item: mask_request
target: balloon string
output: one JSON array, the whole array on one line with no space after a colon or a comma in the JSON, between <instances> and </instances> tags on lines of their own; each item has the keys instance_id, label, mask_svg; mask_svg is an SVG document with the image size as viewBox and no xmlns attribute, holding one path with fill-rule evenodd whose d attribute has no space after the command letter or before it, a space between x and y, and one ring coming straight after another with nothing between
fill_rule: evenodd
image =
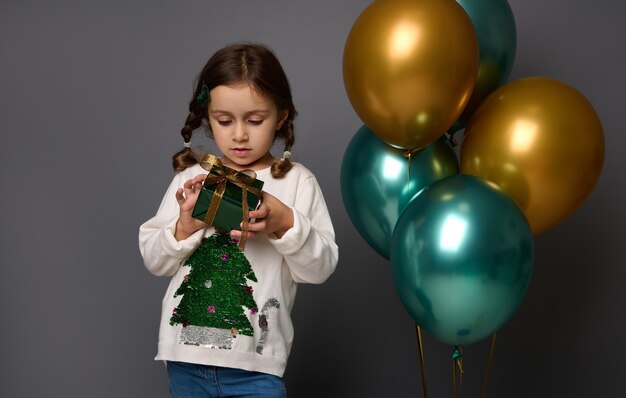
<instances>
[{"instance_id":1,"label":"balloon string","mask_svg":"<svg viewBox=\"0 0 626 398\"><path fill-rule=\"evenodd\" d=\"M454 359L452 362L452 398L456 398L456 367Z\"/></svg>"},{"instance_id":2,"label":"balloon string","mask_svg":"<svg viewBox=\"0 0 626 398\"><path fill-rule=\"evenodd\" d=\"M404 157L408 158L408 177L410 180L410 170L413 153L414 154L422 149L419 148L415 148L417 149L407 150L405 150L403 154L404 156Z\"/></svg>"},{"instance_id":3,"label":"balloon string","mask_svg":"<svg viewBox=\"0 0 626 398\"><path fill-rule=\"evenodd\" d=\"M413 153L410 151L405 151L404 154L405 157L408 158L408 171L407 176L410 181L410 171L412 156Z\"/></svg>"},{"instance_id":4,"label":"balloon string","mask_svg":"<svg viewBox=\"0 0 626 398\"><path fill-rule=\"evenodd\" d=\"M457 378L456 373L456 369L458 365L459 371L459 394L462 386L462 380L464 371L462 365L462 361L463 357L462 348L461 346L455 345L453 350L452 359L453 384L453 398L456 398L456 380Z\"/></svg>"},{"instance_id":5,"label":"balloon string","mask_svg":"<svg viewBox=\"0 0 626 398\"><path fill-rule=\"evenodd\" d=\"M412 154L410 154L408 160L408 172L407 177L409 181L410 179L410 171L412 156Z\"/></svg>"},{"instance_id":6,"label":"balloon string","mask_svg":"<svg viewBox=\"0 0 626 398\"><path fill-rule=\"evenodd\" d=\"M424 398L428 398L428 390L425 377L425 367L424 362L423 345L421 333L421 328L416 323L416 328L418 347L420 366L420 370L422 386L423 390Z\"/></svg>"},{"instance_id":7,"label":"balloon string","mask_svg":"<svg viewBox=\"0 0 626 398\"><path fill-rule=\"evenodd\" d=\"M489 376L493 361L493 356L495 348L496 337L496 333L495 332L492 336L492 340L487 366L486 366L483 380L483 384L481 398L485 398L486 397L486 393Z\"/></svg>"}]
</instances>

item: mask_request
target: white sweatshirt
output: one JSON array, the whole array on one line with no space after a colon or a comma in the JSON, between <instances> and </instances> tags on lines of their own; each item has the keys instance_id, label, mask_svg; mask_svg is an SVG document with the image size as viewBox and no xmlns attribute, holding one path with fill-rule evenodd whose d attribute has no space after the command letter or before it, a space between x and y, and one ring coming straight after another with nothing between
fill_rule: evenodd
<instances>
[{"instance_id":1,"label":"white sweatshirt","mask_svg":"<svg viewBox=\"0 0 626 398\"><path fill-rule=\"evenodd\" d=\"M294 302L298 283L322 283L333 273L338 260L338 252L333 227L322 193L314 175L302 165L296 163L283 179L273 179L269 168L257 171L257 178L264 181L263 190L275 196L293 210L294 226L279 239L266 235L258 235L247 239L244 253L251 265L258 282L247 280L259 311L246 311L255 336L234 335L228 330L189 325L170 324L170 319L182 296L173 296L190 270L189 266L181 266L200 244L202 238L214 234L214 229L210 227L196 232L186 240L178 241L174 238L175 226L179 216L179 207L174 194L188 179L207 172L197 165L178 173L171 183L155 216L140 226L139 245L146 268L155 275L173 276L163 300L157 360L177 361L244 369L283 376L293 339L293 327L290 315Z\"/></svg>"}]
</instances>

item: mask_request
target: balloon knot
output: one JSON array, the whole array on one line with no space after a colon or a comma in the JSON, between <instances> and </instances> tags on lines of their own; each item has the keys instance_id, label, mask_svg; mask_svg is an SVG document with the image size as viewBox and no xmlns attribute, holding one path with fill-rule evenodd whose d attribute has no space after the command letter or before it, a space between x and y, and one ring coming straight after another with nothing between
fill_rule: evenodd
<instances>
[{"instance_id":1,"label":"balloon knot","mask_svg":"<svg viewBox=\"0 0 626 398\"><path fill-rule=\"evenodd\" d=\"M452 355L453 360L462 359L463 357L462 350L461 352L460 346L456 345L455 344Z\"/></svg>"},{"instance_id":2,"label":"balloon knot","mask_svg":"<svg viewBox=\"0 0 626 398\"><path fill-rule=\"evenodd\" d=\"M403 154L404 156L405 157L411 159L412 155L416 153L419 149L412 149L410 150L405 150Z\"/></svg>"}]
</instances>

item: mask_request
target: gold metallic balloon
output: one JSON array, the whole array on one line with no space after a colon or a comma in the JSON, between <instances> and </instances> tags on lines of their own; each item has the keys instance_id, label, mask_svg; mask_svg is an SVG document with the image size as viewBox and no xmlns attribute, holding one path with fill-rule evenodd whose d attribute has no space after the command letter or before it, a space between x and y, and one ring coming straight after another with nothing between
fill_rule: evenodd
<instances>
[{"instance_id":1,"label":"gold metallic balloon","mask_svg":"<svg viewBox=\"0 0 626 398\"><path fill-rule=\"evenodd\" d=\"M516 200L524 212L535 235L542 233L559 223L575 210L592 190L600 174L604 159L604 138L601 122L589 101L575 89L559 81L541 77L532 77L514 81L499 88L483 101L468 123L461 149L461 172L482 177L497 184Z\"/></svg>"},{"instance_id":2,"label":"gold metallic balloon","mask_svg":"<svg viewBox=\"0 0 626 398\"><path fill-rule=\"evenodd\" d=\"M396 147L411 149L423 148L444 134L460 115L472 94L478 74L479 52L476 35L471 21L462 7L455 0L376 0L367 7L357 19L350 32L345 45L343 59L343 74L345 87L350 101L362 121L384 141Z\"/></svg>"}]
</instances>

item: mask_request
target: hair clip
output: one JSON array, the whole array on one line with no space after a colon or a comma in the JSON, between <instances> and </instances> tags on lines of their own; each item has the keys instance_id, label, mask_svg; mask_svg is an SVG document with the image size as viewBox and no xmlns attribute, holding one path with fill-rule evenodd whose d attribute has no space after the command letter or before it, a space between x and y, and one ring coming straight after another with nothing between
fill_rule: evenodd
<instances>
[{"instance_id":1,"label":"hair clip","mask_svg":"<svg viewBox=\"0 0 626 398\"><path fill-rule=\"evenodd\" d=\"M187 148L191 148L191 143L190 141L188 142L184 142L184 147Z\"/></svg>"},{"instance_id":2,"label":"hair clip","mask_svg":"<svg viewBox=\"0 0 626 398\"><path fill-rule=\"evenodd\" d=\"M210 100L210 95L208 87L204 82L201 89L201 90L196 99L199 103L202 106L206 105Z\"/></svg>"},{"instance_id":3,"label":"hair clip","mask_svg":"<svg viewBox=\"0 0 626 398\"><path fill-rule=\"evenodd\" d=\"M284 151L282 158L285 159L290 159L291 157L291 152L289 151Z\"/></svg>"}]
</instances>

